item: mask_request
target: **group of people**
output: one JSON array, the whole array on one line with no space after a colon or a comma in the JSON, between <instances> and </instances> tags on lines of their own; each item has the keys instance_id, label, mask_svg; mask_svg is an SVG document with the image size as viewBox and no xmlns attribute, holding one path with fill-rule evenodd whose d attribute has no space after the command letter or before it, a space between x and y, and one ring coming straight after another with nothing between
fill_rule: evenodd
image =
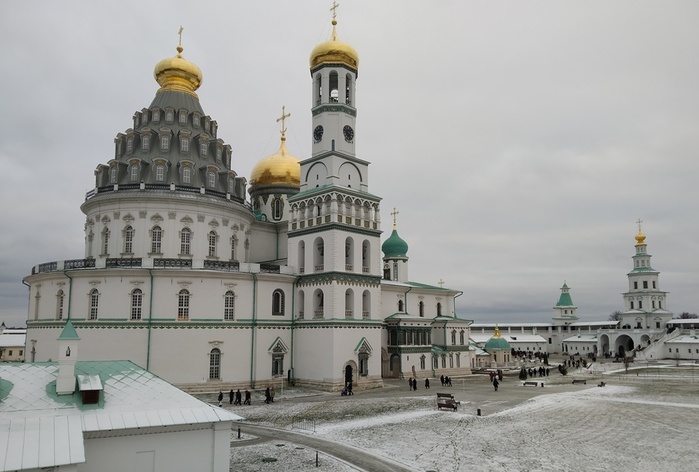
<instances>
[{"instance_id":1,"label":"group of people","mask_svg":"<svg viewBox=\"0 0 699 472\"><path fill-rule=\"evenodd\" d=\"M229 395L229 404L237 405L241 405L242 396L243 396L239 388L235 393L231 388ZM251 392L247 389L245 389L244 396L245 398L242 404L247 405L251 405ZM218 402L220 408L223 401L224 395L221 390L218 395Z\"/></svg>"},{"instance_id":2,"label":"group of people","mask_svg":"<svg viewBox=\"0 0 699 472\"><path fill-rule=\"evenodd\" d=\"M451 387L452 385L452 380L450 377L442 375L443 376L440 376L441 385L444 387L444 386L448 386Z\"/></svg>"},{"instance_id":3,"label":"group of people","mask_svg":"<svg viewBox=\"0 0 699 472\"><path fill-rule=\"evenodd\" d=\"M354 395L353 391L352 390L352 382L348 381L345 386L345 387L341 392L341 396L345 396Z\"/></svg>"}]
</instances>

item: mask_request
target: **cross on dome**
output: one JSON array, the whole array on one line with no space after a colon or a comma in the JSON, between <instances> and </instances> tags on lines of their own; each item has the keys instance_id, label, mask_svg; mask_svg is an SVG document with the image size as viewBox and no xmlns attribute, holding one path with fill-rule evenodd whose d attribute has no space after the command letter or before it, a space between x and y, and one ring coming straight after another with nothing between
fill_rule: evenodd
<instances>
[{"instance_id":1,"label":"cross on dome","mask_svg":"<svg viewBox=\"0 0 699 472\"><path fill-rule=\"evenodd\" d=\"M339 7L339 4L335 1L333 1L333 5L330 10L333 12L333 17L332 15L333 20L335 20L337 15L336 12L337 7Z\"/></svg>"},{"instance_id":2,"label":"cross on dome","mask_svg":"<svg viewBox=\"0 0 699 472\"><path fill-rule=\"evenodd\" d=\"M179 37L179 41L178 45L181 46L182 42L182 35L183 29L182 25L180 25L178 33Z\"/></svg>"},{"instance_id":3,"label":"cross on dome","mask_svg":"<svg viewBox=\"0 0 699 472\"><path fill-rule=\"evenodd\" d=\"M276 121L276 122L280 122L281 120L281 130L282 138L286 137L285 136L286 129L285 124L285 119L290 117L292 113L286 113L285 115L285 106L283 106L282 109L282 115Z\"/></svg>"},{"instance_id":4,"label":"cross on dome","mask_svg":"<svg viewBox=\"0 0 699 472\"><path fill-rule=\"evenodd\" d=\"M642 226L643 220L639 218L636 222L638 226L638 232L641 233L642 231Z\"/></svg>"},{"instance_id":5,"label":"cross on dome","mask_svg":"<svg viewBox=\"0 0 699 472\"><path fill-rule=\"evenodd\" d=\"M397 228L396 217L399 213L396 209L395 206L390 214L393 216L393 228L395 229Z\"/></svg>"}]
</instances>

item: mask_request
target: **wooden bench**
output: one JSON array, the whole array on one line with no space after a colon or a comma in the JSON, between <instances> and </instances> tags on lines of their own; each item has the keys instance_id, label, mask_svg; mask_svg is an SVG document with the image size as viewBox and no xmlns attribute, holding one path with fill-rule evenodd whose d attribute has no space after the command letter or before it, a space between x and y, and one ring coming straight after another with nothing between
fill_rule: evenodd
<instances>
[{"instance_id":1,"label":"wooden bench","mask_svg":"<svg viewBox=\"0 0 699 472\"><path fill-rule=\"evenodd\" d=\"M572 382L572 384L586 384L586 380L582 379L574 379Z\"/></svg>"},{"instance_id":2,"label":"wooden bench","mask_svg":"<svg viewBox=\"0 0 699 472\"><path fill-rule=\"evenodd\" d=\"M523 384L523 386L529 386L538 387L540 384L542 388L544 386L544 382L534 381L524 381Z\"/></svg>"},{"instance_id":3,"label":"wooden bench","mask_svg":"<svg viewBox=\"0 0 699 472\"><path fill-rule=\"evenodd\" d=\"M453 394L447 393L437 393L437 396L438 400L441 399L449 399L454 400L454 398Z\"/></svg>"},{"instance_id":4,"label":"wooden bench","mask_svg":"<svg viewBox=\"0 0 699 472\"><path fill-rule=\"evenodd\" d=\"M598 387L605 387L606 385L606 383L604 382L600 382L602 383L598 384Z\"/></svg>"}]
</instances>

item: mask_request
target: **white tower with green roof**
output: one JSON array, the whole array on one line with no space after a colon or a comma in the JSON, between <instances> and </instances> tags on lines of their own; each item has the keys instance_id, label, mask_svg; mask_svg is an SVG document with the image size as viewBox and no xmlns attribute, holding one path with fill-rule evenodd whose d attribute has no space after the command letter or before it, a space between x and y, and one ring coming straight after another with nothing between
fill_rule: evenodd
<instances>
[{"instance_id":1,"label":"white tower with green roof","mask_svg":"<svg viewBox=\"0 0 699 472\"><path fill-rule=\"evenodd\" d=\"M577 306L574 305L566 281L561 288L561 292L557 304L553 307L554 313L553 321L555 326L567 325L578 320L576 314Z\"/></svg>"}]
</instances>

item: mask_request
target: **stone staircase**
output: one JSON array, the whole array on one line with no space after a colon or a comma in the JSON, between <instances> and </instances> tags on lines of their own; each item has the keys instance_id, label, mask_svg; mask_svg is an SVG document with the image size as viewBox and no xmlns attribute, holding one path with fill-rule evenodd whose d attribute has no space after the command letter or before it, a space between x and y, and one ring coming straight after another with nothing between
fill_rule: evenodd
<instances>
[{"instance_id":1,"label":"stone staircase","mask_svg":"<svg viewBox=\"0 0 699 472\"><path fill-rule=\"evenodd\" d=\"M666 358L665 343L675 338L681 334L681 329L676 329L669 333L665 333L660 337L652 340L649 346L640 351L635 351L635 359L639 361L653 361Z\"/></svg>"}]
</instances>

